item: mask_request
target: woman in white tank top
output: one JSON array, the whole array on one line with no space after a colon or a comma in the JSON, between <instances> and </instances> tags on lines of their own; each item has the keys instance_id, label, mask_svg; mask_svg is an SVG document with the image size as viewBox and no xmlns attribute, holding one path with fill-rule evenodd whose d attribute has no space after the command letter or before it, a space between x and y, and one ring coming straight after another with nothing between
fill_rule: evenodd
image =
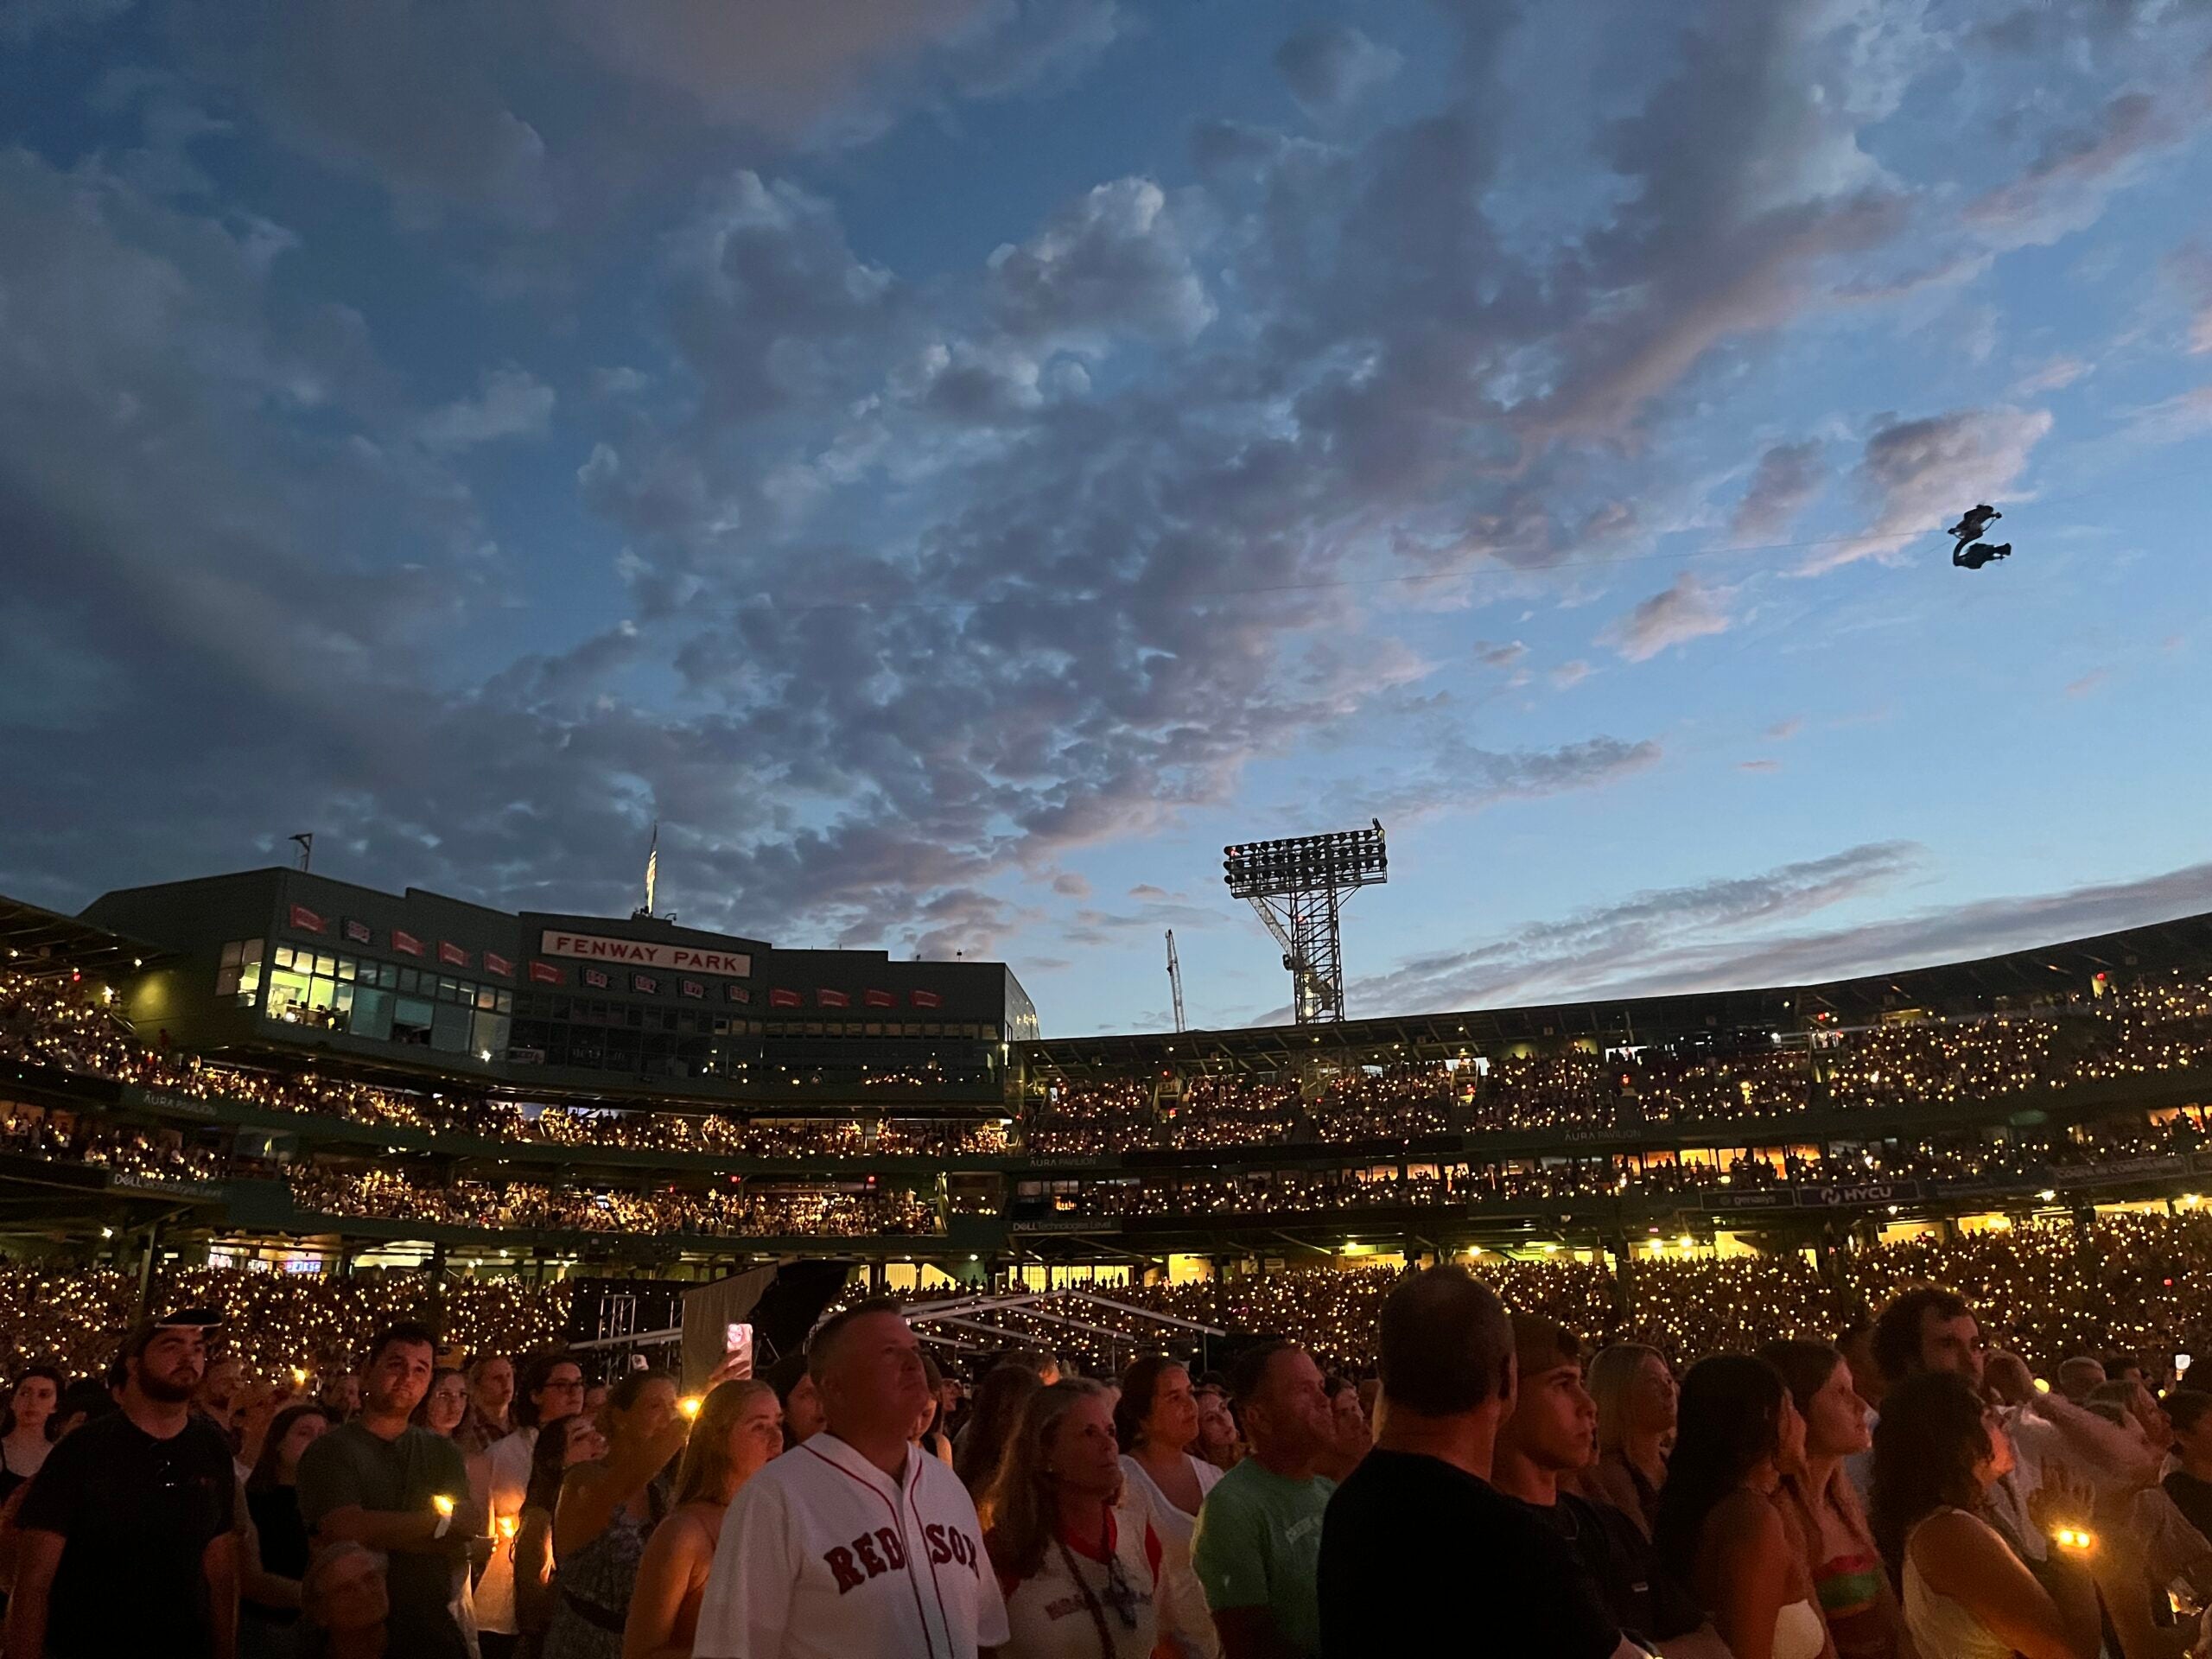
<instances>
[{"instance_id":1,"label":"woman in white tank top","mask_svg":"<svg viewBox=\"0 0 2212 1659\"><path fill-rule=\"evenodd\" d=\"M2044 1580L2030 1572L2012 1543L1985 1517L1984 1497L2013 1466L2012 1450L2001 1422L1962 1376L1921 1372L1886 1395L1873 1442L1873 1529L1888 1560L1900 1571L1906 1627L1922 1659L2095 1659L2102 1638L2094 1572L2111 1567L2119 1580L2127 1577L2118 1552L2055 1547ZM2087 1537L2088 1496L2048 1470L2043 1485L2029 1498L2029 1513L2054 1538L2063 1530Z\"/></svg>"},{"instance_id":2,"label":"woman in white tank top","mask_svg":"<svg viewBox=\"0 0 2212 1659\"><path fill-rule=\"evenodd\" d=\"M1141 1495L1150 1509L1160 1536L1186 1555L1199 1502L1220 1477L1221 1471L1190 1454L1186 1448L1198 1434L1198 1408L1186 1367L1160 1356L1137 1360L1124 1371L1114 1415L1123 1472L1133 1492Z\"/></svg>"},{"instance_id":3,"label":"woman in white tank top","mask_svg":"<svg viewBox=\"0 0 2212 1659\"><path fill-rule=\"evenodd\" d=\"M1825 1623L1815 1602L1810 1569L1773 1498L1783 1469L1802 1465L1806 1428L1780 1373L1766 1361L1749 1355L1723 1354L1700 1360L1682 1379L1678 1406L1678 1436L1659 1501L1655 1541L1662 1561L1696 1592L1734 1659L1835 1659Z\"/></svg>"}]
</instances>

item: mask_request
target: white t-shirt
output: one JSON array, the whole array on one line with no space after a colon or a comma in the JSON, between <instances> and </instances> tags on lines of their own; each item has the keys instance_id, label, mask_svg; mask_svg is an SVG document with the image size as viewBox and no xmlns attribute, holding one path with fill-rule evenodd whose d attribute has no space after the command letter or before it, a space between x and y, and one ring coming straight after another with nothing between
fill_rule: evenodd
<instances>
[{"instance_id":1,"label":"white t-shirt","mask_svg":"<svg viewBox=\"0 0 2212 1659\"><path fill-rule=\"evenodd\" d=\"M1010 1637L1001 1659L1101 1659L1100 1624L1106 1629L1112 1659L1149 1659L1161 1643L1173 1642L1179 1654L1219 1659L1218 1638L1202 1592L1184 1554L1161 1541L1151 1518L1153 1505L1127 1491L1111 1518L1111 1564L1056 1545L1048 1547L1040 1571L1006 1592Z\"/></svg>"},{"instance_id":2,"label":"white t-shirt","mask_svg":"<svg viewBox=\"0 0 2212 1659\"><path fill-rule=\"evenodd\" d=\"M1178 1546L1186 1560L1197 1514L1179 1510L1133 1456L1125 1454L1120 1459L1127 1492L1141 1494L1149 1507L1151 1518L1163 1541ZM1185 1453L1185 1457L1194 1471L1202 1498L1221 1478L1222 1471L1214 1465Z\"/></svg>"},{"instance_id":3,"label":"white t-shirt","mask_svg":"<svg viewBox=\"0 0 2212 1659\"><path fill-rule=\"evenodd\" d=\"M524 1500L538 1430L536 1427L523 1427L495 1441L485 1454L488 1468L489 1524L493 1542L492 1556L474 1592L478 1629L511 1636L518 1633L513 1567L513 1537L501 1538L497 1529L499 1516L518 1516Z\"/></svg>"},{"instance_id":4,"label":"white t-shirt","mask_svg":"<svg viewBox=\"0 0 2212 1659\"><path fill-rule=\"evenodd\" d=\"M909 1451L901 1482L896 1482L836 1436L824 1431L769 1463L746 1484L727 1513L702 1602L693 1651L696 1659L976 1659L979 1646L1001 1646L1007 1638L1007 1613L998 1583L983 1553L975 1506L957 1477L937 1458Z\"/></svg>"}]
</instances>

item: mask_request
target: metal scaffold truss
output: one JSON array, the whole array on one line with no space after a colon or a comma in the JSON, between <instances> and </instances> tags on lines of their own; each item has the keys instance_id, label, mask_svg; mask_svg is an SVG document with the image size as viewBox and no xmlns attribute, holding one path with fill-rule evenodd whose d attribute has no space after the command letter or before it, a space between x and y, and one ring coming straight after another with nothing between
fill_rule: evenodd
<instances>
[{"instance_id":1,"label":"metal scaffold truss","mask_svg":"<svg viewBox=\"0 0 2212 1659\"><path fill-rule=\"evenodd\" d=\"M1345 1020L1340 929L1341 908L1346 895L1360 887L1387 882L1387 845L1379 819L1368 830L1224 847L1224 880L1232 895L1247 899L1282 949L1283 966L1292 976L1294 1014L1297 1024Z\"/></svg>"}]
</instances>

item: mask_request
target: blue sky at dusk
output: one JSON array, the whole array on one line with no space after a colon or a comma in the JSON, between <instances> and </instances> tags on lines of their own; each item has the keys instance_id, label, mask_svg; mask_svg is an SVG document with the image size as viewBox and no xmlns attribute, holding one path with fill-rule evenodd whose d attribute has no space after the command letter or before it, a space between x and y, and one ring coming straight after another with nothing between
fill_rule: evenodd
<instances>
[{"instance_id":1,"label":"blue sky at dusk","mask_svg":"<svg viewBox=\"0 0 2212 1659\"><path fill-rule=\"evenodd\" d=\"M1987 952L2212 907L2212 7L2192 0L1287 4L1247 0L0 0L0 892L73 910L108 887L286 861L291 831L315 830L319 872L513 906L626 913L658 818L664 907L774 942L1006 957L1057 1034L1165 1023L1164 929L1175 928L1195 1025L1278 1018L1288 990L1272 943L1219 881L1223 843L1386 823L1392 879L1346 912L1354 1014L1823 976ZM2016 556L1978 573L1953 569L1942 526L1986 499Z\"/></svg>"}]
</instances>

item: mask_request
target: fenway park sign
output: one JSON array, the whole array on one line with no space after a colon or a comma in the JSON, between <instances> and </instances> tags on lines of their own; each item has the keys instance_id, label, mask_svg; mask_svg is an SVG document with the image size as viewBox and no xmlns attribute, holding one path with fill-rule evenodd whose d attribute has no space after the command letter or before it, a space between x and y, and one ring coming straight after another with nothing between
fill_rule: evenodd
<instances>
[{"instance_id":1,"label":"fenway park sign","mask_svg":"<svg viewBox=\"0 0 2212 1659\"><path fill-rule=\"evenodd\" d=\"M684 945L660 944L547 929L542 932L540 955L621 963L636 967L747 978L753 974L750 953L708 950Z\"/></svg>"}]
</instances>

